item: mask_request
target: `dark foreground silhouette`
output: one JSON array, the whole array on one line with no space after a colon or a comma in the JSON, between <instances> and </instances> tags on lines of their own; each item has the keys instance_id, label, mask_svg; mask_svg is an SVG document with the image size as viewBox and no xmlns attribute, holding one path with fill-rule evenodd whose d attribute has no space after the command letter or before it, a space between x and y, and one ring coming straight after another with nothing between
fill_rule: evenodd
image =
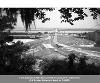
<instances>
[{"instance_id":1,"label":"dark foreground silhouette","mask_svg":"<svg viewBox=\"0 0 100 83\"><path fill-rule=\"evenodd\" d=\"M54 60L50 62L45 65L44 64L43 70L43 74L46 75L99 75L100 73L100 66L96 66L94 63L88 64L86 63L87 57L83 56L79 58L76 58L78 57L74 55L76 54L70 54L68 57L68 61L64 60L60 61L58 60ZM77 59L76 63L75 60L75 59Z\"/></svg>"},{"instance_id":2,"label":"dark foreground silhouette","mask_svg":"<svg viewBox=\"0 0 100 83\"><path fill-rule=\"evenodd\" d=\"M42 71L42 75L100 75L100 65L96 65L95 62L90 61L90 63L86 63L88 62L86 61L92 60L88 57L84 56L80 56L80 57L72 53L67 56L65 60L56 60L58 59L46 60L47 59L42 60L39 64L38 62L38 70L36 70L36 68L37 58L33 56L35 55L33 54L26 56L21 53L24 52L28 50L30 48L27 46L23 45L23 43L19 41L19 42L16 43L10 46L6 45L1 46L0 49L0 75L40 75Z\"/></svg>"}]
</instances>

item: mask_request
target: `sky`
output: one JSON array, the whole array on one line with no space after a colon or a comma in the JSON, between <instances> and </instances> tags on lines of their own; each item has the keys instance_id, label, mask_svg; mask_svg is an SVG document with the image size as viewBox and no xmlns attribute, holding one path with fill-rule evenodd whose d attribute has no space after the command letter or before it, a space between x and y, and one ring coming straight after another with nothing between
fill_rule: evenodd
<instances>
[{"instance_id":1,"label":"sky","mask_svg":"<svg viewBox=\"0 0 100 83\"><path fill-rule=\"evenodd\" d=\"M97 23L100 24L99 21L100 21L99 17L97 20L93 20L92 16L89 14L91 14L88 9L85 9L84 12L88 14L88 17L85 17L84 20L75 21L74 24L75 25L71 25L68 23L61 23L61 18L60 17L61 15L59 11L57 10L60 8L55 8L55 10L51 12L47 11L49 12L46 12L46 17L50 18L50 21L46 21L45 23L42 23L41 20L36 19L35 21L37 29L40 28L41 29L45 28L43 29L47 28L45 29L52 28L68 28L73 29L77 28L84 29L82 28L86 29L90 29L94 28L92 29L99 28L98 24L97 26ZM18 15L17 22L17 24L14 30L25 30L25 29L21 20L20 15ZM32 23L31 28L31 30L34 30L34 26ZM73 17L71 18L74 18L76 16L73 12Z\"/></svg>"}]
</instances>

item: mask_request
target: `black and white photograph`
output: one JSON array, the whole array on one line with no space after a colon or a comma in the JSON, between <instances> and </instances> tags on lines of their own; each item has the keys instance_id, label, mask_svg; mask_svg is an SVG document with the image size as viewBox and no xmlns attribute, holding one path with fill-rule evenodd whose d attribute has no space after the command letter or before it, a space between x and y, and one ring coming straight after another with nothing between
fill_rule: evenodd
<instances>
[{"instance_id":1,"label":"black and white photograph","mask_svg":"<svg viewBox=\"0 0 100 83\"><path fill-rule=\"evenodd\" d=\"M100 75L100 8L86 7L45 7L19 8L12 8L6 7L4 8L0 8L0 75Z\"/></svg>"}]
</instances>

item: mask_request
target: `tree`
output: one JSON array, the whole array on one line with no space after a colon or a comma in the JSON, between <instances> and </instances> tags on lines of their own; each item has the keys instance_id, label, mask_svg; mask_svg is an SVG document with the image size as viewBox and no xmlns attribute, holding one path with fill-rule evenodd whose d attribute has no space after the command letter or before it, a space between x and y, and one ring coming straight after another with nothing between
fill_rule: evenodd
<instances>
[{"instance_id":1,"label":"tree","mask_svg":"<svg viewBox=\"0 0 100 83\"><path fill-rule=\"evenodd\" d=\"M18 68L22 65L20 64L21 58L21 53L24 51L28 51L26 50L30 48L29 47L25 45L21 42L19 41L15 43L14 43L11 45L6 44L6 42L11 42L13 41L13 37L8 35L11 33L10 32L10 29L11 31L14 27L15 24L16 26L16 20L17 22L16 18L17 16L17 12L14 13L10 12L7 10L3 8L1 9L0 10L0 74L7 74L5 75L10 74L14 74L19 70Z\"/></svg>"},{"instance_id":2,"label":"tree","mask_svg":"<svg viewBox=\"0 0 100 83\"><path fill-rule=\"evenodd\" d=\"M1 9L0 10L0 44L2 44L2 45L7 42L9 42L8 37L10 38L9 34L10 30L11 30L15 27L13 26L16 25L16 20L17 22L16 16L17 18L17 13L15 14L7 11L3 8Z\"/></svg>"}]
</instances>

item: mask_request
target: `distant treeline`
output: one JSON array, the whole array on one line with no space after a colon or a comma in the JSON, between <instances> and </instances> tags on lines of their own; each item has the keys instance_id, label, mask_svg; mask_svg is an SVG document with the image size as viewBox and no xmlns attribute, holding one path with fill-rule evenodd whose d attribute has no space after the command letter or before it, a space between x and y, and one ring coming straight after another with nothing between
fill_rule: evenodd
<instances>
[{"instance_id":1,"label":"distant treeline","mask_svg":"<svg viewBox=\"0 0 100 83\"><path fill-rule=\"evenodd\" d=\"M14 37L14 39L29 39L33 38L31 39L36 38L34 39L39 38L43 35L42 34L41 32L35 33L26 33L28 32L20 33L22 32L18 33L16 32L8 34Z\"/></svg>"},{"instance_id":2,"label":"distant treeline","mask_svg":"<svg viewBox=\"0 0 100 83\"><path fill-rule=\"evenodd\" d=\"M10 35L38 35L41 34L39 35L43 34L40 32L36 33L32 33L22 32L13 32L15 33L10 33Z\"/></svg>"}]
</instances>

